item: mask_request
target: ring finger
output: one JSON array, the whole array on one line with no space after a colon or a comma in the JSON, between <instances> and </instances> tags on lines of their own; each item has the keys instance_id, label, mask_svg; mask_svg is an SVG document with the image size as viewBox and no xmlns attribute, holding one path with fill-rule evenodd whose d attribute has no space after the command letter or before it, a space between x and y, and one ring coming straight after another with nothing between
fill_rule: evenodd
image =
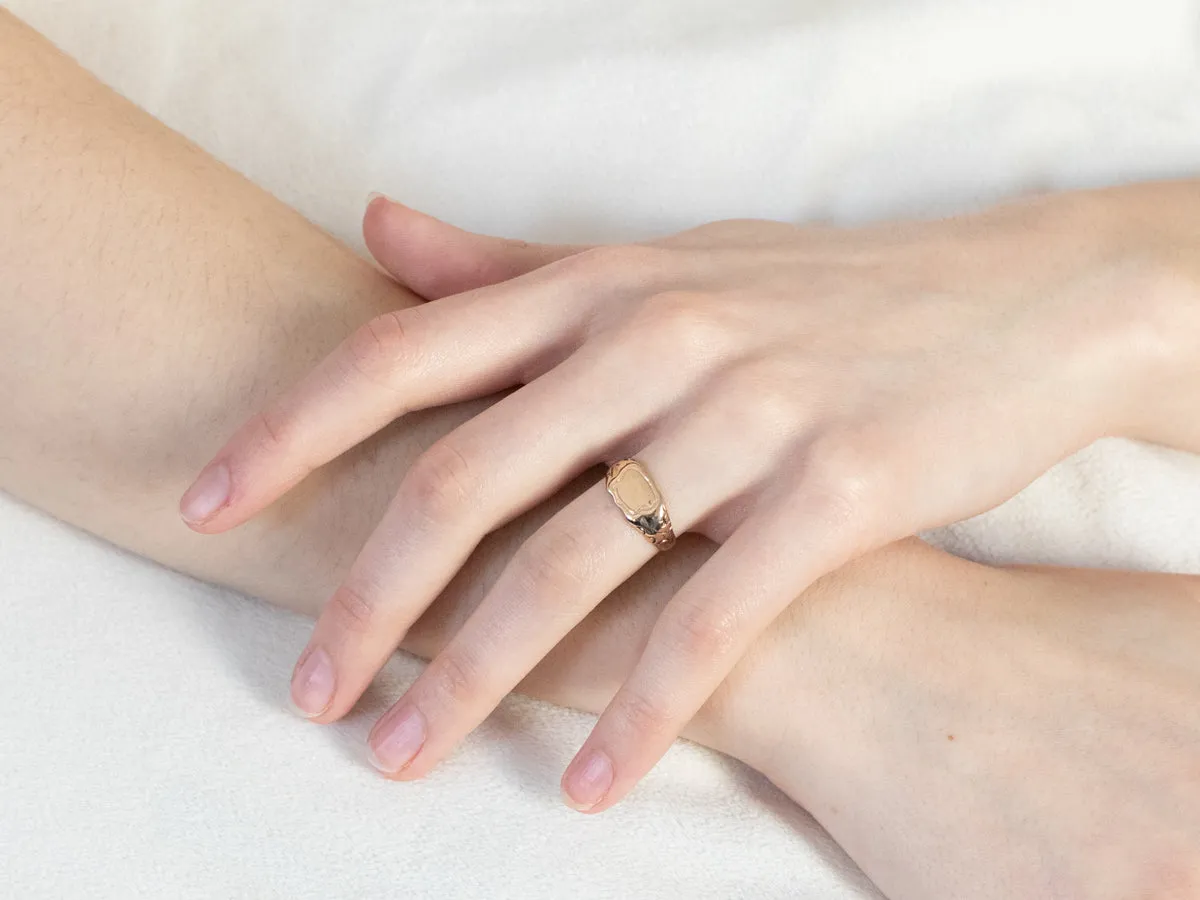
<instances>
[{"instance_id":1,"label":"ring finger","mask_svg":"<svg viewBox=\"0 0 1200 900\"><path fill-rule=\"evenodd\" d=\"M554 370L479 414L432 446L409 470L386 514L317 621L311 640L293 675L292 701L302 714L325 723L347 712L418 617L446 586L484 536L544 499L609 452L609 447L656 416L697 377L697 369L680 366L652 384L641 384L635 367L627 365L627 350L590 344Z\"/></svg>"},{"instance_id":2,"label":"ring finger","mask_svg":"<svg viewBox=\"0 0 1200 900\"><path fill-rule=\"evenodd\" d=\"M460 631L373 730L370 740L372 762L387 774L407 779L423 776L488 715L555 645L608 595L656 555L656 548L624 518L601 482L570 503L526 541ZM709 412L685 422L683 428L649 445L638 457L657 482L677 531L692 529L731 499L745 493L767 470L768 459L747 459L743 449L735 454L727 449L728 419Z\"/></svg>"}]
</instances>

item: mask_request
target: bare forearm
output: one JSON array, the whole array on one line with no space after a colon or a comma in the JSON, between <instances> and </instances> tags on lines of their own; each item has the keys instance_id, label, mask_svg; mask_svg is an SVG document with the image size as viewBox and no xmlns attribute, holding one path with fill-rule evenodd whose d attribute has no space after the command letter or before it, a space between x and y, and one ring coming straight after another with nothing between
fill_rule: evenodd
<instances>
[{"instance_id":1,"label":"bare forearm","mask_svg":"<svg viewBox=\"0 0 1200 900\"><path fill-rule=\"evenodd\" d=\"M200 537L179 522L177 500L204 461L262 402L299 377L355 327L380 312L418 301L307 221L106 89L6 14L0 11L0 417L0 488L111 541L192 574L312 615L324 603L371 530L413 457L488 401L411 416L312 475L301 488L249 524L227 535ZM657 608L710 551L709 545L696 539L622 589L535 672L525 687L538 696L598 711L619 682ZM428 656L466 616L524 535L565 501L559 498L492 535L403 645ZM691 732L720 745L711 710Z\"/></svg>"},{"instance_id":2,"label":"bare forearm","mask_svg":"<svg viewBox=\"0 0 1200 900\"><path fill-rule=\"evenodd\" d=\"M0 330L0 483L4 488L112 540L202 576L215 576L273 599L312 604L316 597L295 598L291 584L261 567L263 557L305 570L318 594L342 561L340 547L320 546L331 532L359 538L381 507L386 472L401 469L427 430L415 423L344 460L243 534L215 541L193 540L173 511L189 475L233 427L280 387L298 376L352 328L379 311L415 302L356 256L285 207L99 84L6 14L0 13L0 261L3 326ZM336 511L324 500L336 480L347 505ZM370 461L376 478L369 484L360 477Z\"/></svg>"},{"instance_id":3,"label":"bare forearm","mask_svg":"<svg viewBox=\"0 0 1200 900\"><path fill-rule=\"evenodd\" d=\"M175 503L190 477L231 430L359 324L379 311L414 302L341 245L103 88L0 11L0 487L106 538L186 571L310 613L323 602L366 536L412 457L472 412L461 407L408 418L325 469L249 525L221 537L200 537L178 522ZM1168 847L1169 838L1192 852L1200 804L1194 774L1200 579L1046 570L995 570L946 556L912 540L869 555L819 581L770 626L691 725L688 735L753 764L808 807L892 897L1051 895L1046 884L1068 884L1055 896L1133 896L1126 860L1187 874L1185 854ZM524 685L532 694L598 712L627 675L664 602L711 551L708 543L686 539L605 602L538 667ZM1164 264L1152 307L1185 332L1193 267L1186 239L1197 187L1180 185L1131 189L1106 208ZM489 538L404 644L424 656L436 651L471 612L514 548L550 510L541 507ZM1186 350L1154 319L1137 335L1176 377L1128 423L1164 443L1196 447ZM1098 877L1102 890L1074 889L1088 874ZM1120 828L1116 808L1137 828ZM1096 862L1116 862L1115 876Z\"/></svg>"}]
</instances>

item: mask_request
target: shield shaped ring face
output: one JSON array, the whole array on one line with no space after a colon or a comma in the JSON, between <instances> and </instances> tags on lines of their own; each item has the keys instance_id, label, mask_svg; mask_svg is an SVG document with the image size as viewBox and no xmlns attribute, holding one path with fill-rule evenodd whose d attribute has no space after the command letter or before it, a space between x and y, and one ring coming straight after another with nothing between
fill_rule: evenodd
<instances>
[{"instance_id":1,"label":"shield shaped ring face","mask_svg":"<svg viewBox=\"0 0 1200 900\"><path fill-rule=\"evenodd\" d=\"M606 476L606 489L628 522L640 531L645 538L660 550L669 549L675 543L675 536L662 494L652 477L641 463L633 459L625 459L612 464Z\"/></svg>"}]
</instances>

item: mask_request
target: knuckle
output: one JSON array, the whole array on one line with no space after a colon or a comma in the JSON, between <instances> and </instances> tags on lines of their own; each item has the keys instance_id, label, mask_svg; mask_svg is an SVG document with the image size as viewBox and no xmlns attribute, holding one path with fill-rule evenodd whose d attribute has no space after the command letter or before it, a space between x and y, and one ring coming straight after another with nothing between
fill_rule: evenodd
<instances>
[{"instance_id":1,"label":"knuckle","mask_svg":"<svg viewBox=\"0 0 1200 900\"><path fill-rule=\"evenodd\" d=\"M690 659L709 660L720 659L729 655L735 649L738 629L737 616L735 612L719 604L689 601L681 602L676 600L677 609L671 621L673 634L671 640L673 647Z\"/></svg>"},{"instance_id":2,"label":"knuckle","mask_svg":"<svg viewBox=\"0 0 1200 900\"><path fill-rule=\"evenodd\" d=\"M592 552L590 546L576 530L570 527L557 528L552 525L541 530L528 541L514 561L517 582L520 592L528 598L549 595L559 598L576 595L590 579Z\"/></svg>"},{"instance_id":3,"label":"knuckle","mask_svg":"<svg viewBox=\"0 0 1200 900\"><path fill-rule=\"evenodd\" d=\"M433 692L454 702L464 701L476 695L479 678L479 666L472 655L460 647L444 652L430 663L425 676Z\"/></svg>"},{"instance_id":4,"label":"knuckle","mask_svg":"<svg viewBox=\"0 0 1200 900\"><path fill-rule=\"evenodd\" d=\"M447 439L442 439L430 446L412 466L406 479L409 497L418 515L434 523L442 523L462 515L476 499L474 469L463 452Z\"/></svg>"},{"instance_id":5,"label":"knuckle","mask_svg":"<svg viewBox=\"0 0 1200 900\"><path fill-rule=\"evenodd\" d=\"M363 591L348 584L342 584L333 594L325 612L333 618L335 623L341 630L357 634L368 633L374 625L376 620L377 604Z\"/></svg>"},{"instance_id":6,"label":"knuckle","mask_svg":"<svg viewBox=\"0 0 1200 900\"><path fill-rule=\"evenodd\" d=\"M416 319L412 310L394 310L377 316L355 330L345 344L345 360L349 370L373 382L389 385L396 372L417 358L419 353L414 337L416 330L414 326Z\"/></svg>"},{"instance_id":7,"label":"knuckle","mask_svg":"<svg viewBox=\"0 0 1200 900\"><path fill-rule=\"evenodd\" d=\"M651 295L643 300L629 319L628 328L635 338L654 341L656 346L678 346L691 357L698 352L718 352L729 343L731 332L730 324L726 321L709 295L692 291L667 291Z\"/></svg>"},{"instance_id":8,"label":"knuckle","mask_svg":"<svg viewBox=\"0 0 1200 900\"><path fill-rule=\"evenodd\" d=\"M256 414L256 429L260 435L262 443L267 451L272 452L286 451L292 444L293 423L287 416L275 409L265 409Z\"/></svg>"},{"instance_id":9,"label":"knuckle","mask_svg":"<svg viewBox=\"0 0 1200 900\"><path fill-rule=\"evenodd\" d=\"M732 433L752 435L763 438L793 435L807 424L807 409L796 379L784 366L772 362L756 361L736 365L725 377L721 414L729 421Z\"/></svg>"},{"instance_id":10,"label":"knuckle","mask_svg":"<svg viewBox=\"0 0 1200 900\"><path fill-rule=\"evenodd\" d=\"M824 438L810 446L804 468L806 488L803 492L808 513L817 515L824 525L841 530L862 530L873 526L880 511L879 497L885 480L884 467L878 455L860 439Z\"/></svg>"},{"instance_id":11,"label":"knuckle","mask_svg":"<svg viewBox=\"0 0 1200 900\"><path fill-rule=\"evenodd\" d=\"M642 735L662 735L671 729L673 718L670 711L665 704L638 691L629 690L623 693L618 709L620 718L627 726L632 733Z\"/></svg>"}]
</instances>

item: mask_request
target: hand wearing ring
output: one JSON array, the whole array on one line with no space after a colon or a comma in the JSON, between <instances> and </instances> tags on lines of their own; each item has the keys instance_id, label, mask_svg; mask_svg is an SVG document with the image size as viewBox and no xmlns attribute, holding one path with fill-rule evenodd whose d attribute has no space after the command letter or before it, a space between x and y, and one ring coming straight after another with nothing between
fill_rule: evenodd
<instances>
[{"instance_id":1,"label":"hand wearing ring","mask_svg":"<svg viewBox=\"0 0 1200 900\"><path fill-rule=\"evenodd\" d=\"M242 428L207 466L181 506L192 528L214 534L246 521L326 462L408 412L517 388L430 447L409 469L388 511L324 611L293 675L292 699L305 715L329 723L349 711L406 632L488 534L599 464L622 460L528 538L455 637L376 726L369 741L376 765L396 778L420 778L449 753L542 658L611 592L685 532L702 535L721 545L663 610L633 671L564 775L564 790L575 807L600 812L625 796L714 692L753 639L809 584L859 554L904 536L986 510L1007 498L1066 455L1105 434L1136 434L1147 385L1174 383L1176 357L1161 353L1144 318L1165 294L1105 222L1103 193L1014 205L963 219L840 230L741 220L711 224L663 240L621 247L555 247L474 236L380 198L369 204L365 228L369 247L386 269L432 303L379 316L355 332L310 375Z\"/></svg>"}]
</instances>

